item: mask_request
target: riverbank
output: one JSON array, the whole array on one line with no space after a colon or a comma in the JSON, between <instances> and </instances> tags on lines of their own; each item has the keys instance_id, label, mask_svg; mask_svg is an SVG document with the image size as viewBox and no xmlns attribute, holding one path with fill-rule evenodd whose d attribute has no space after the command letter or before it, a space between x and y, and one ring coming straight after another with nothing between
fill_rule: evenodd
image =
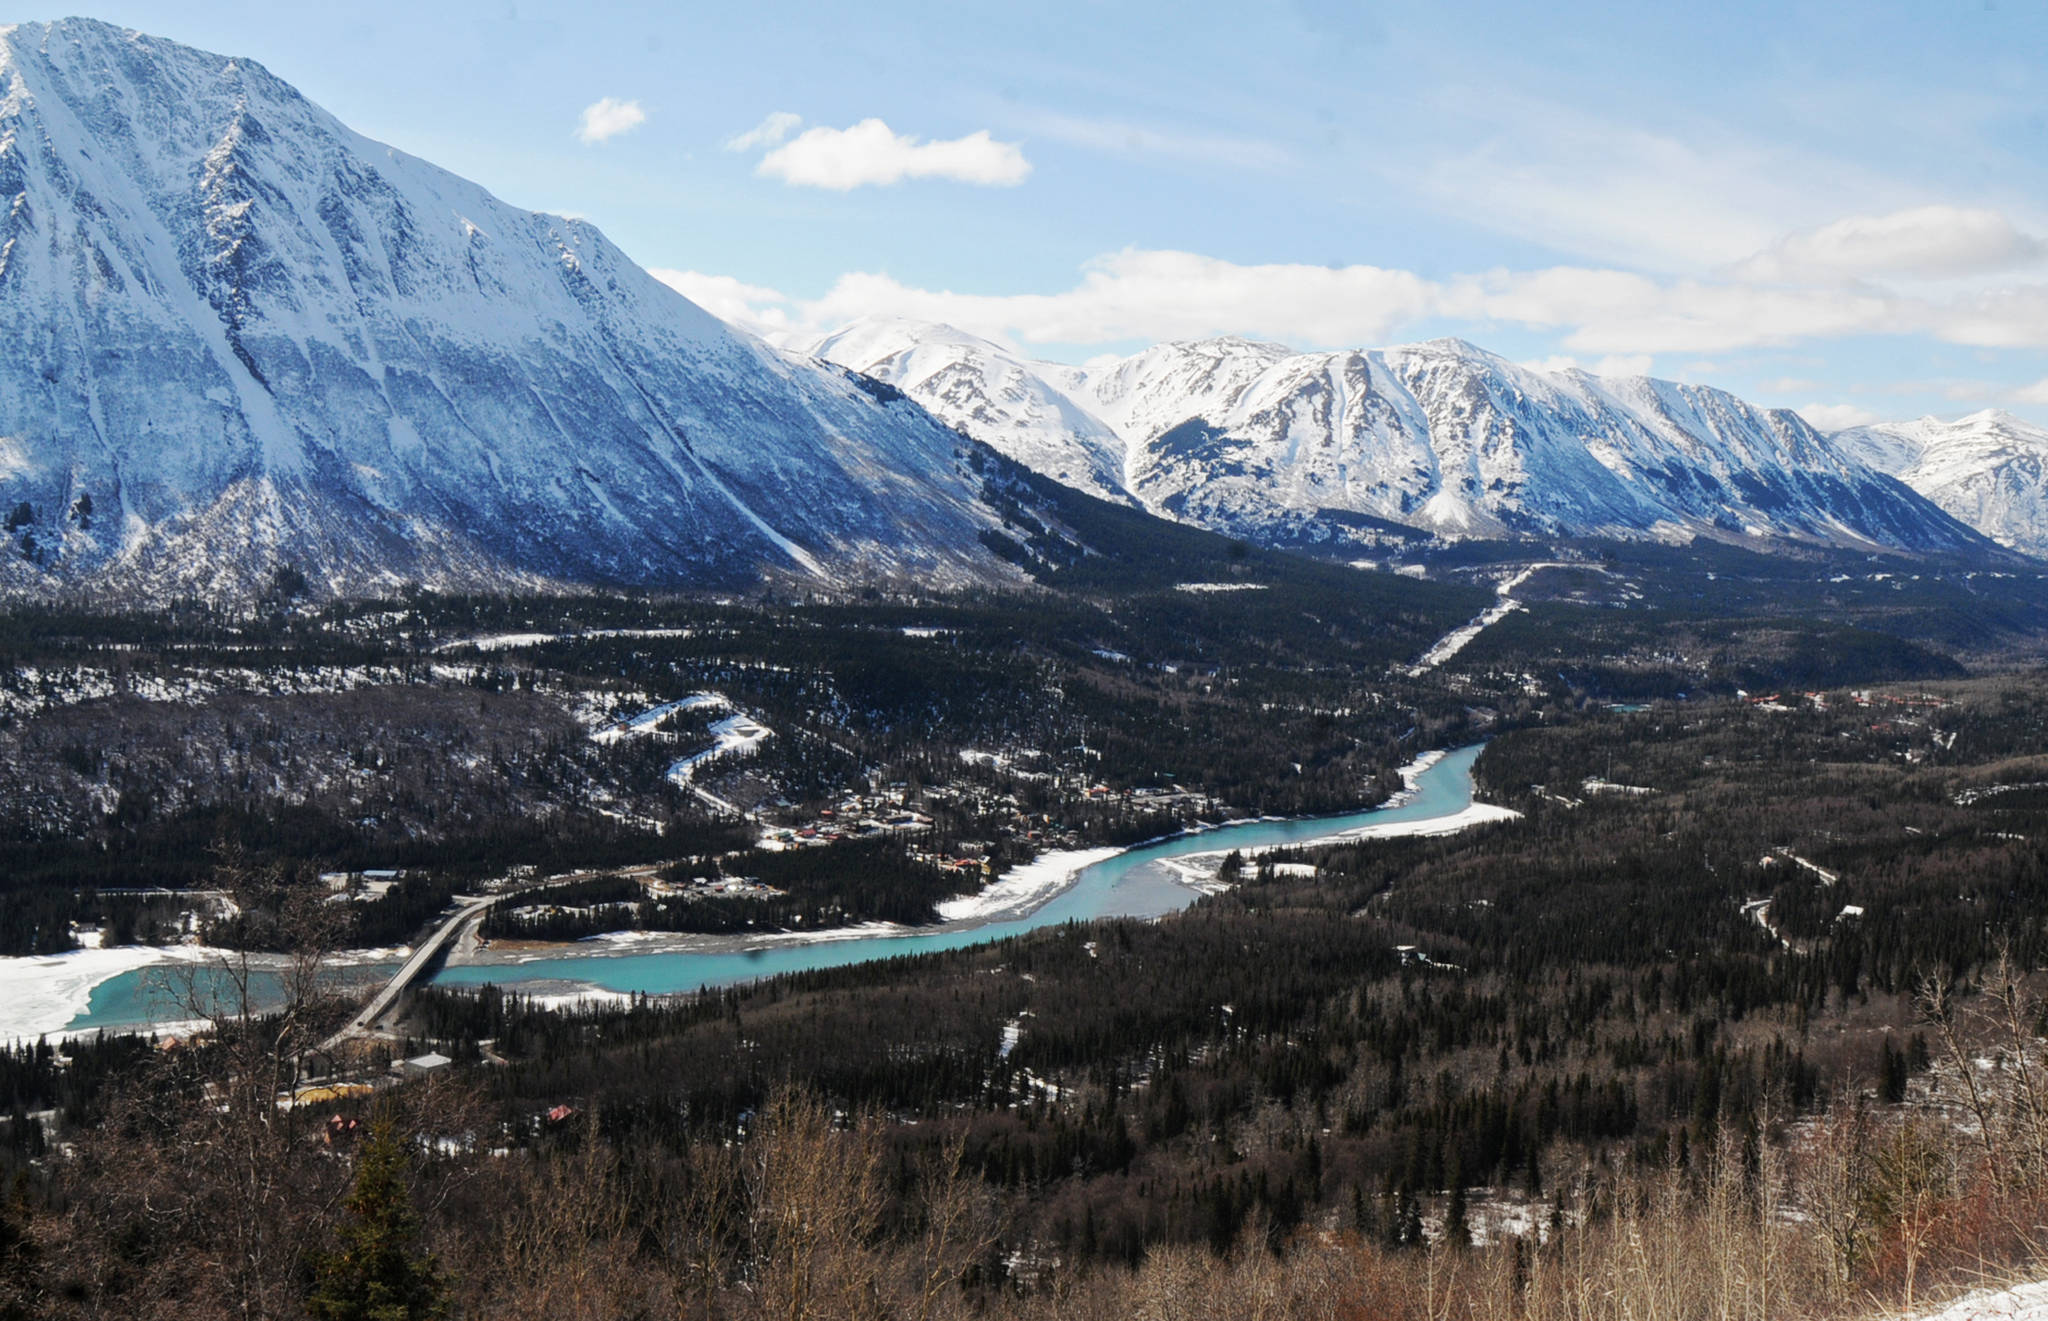
<instances>
[{"instance_id":1,"label":"riverbank","mask_svg":"<svg viewBox=\"0 0 2048 1321\"><path fill-rule=\"evenodd\" d=\"M956 896L937 905L940 922L918 926L877 922L812 931L775 931L739 935L632 931L610 933L562 943L520 942L517 947L460 949L449 958L448 967L510 967L571 957L639 956L656 954L723 955L853 940L942 935L1025 918L1072 888L1087 869L1139 851L1244 826L1310 821L1329 818L1248 818L1195 827L1130 845L1050 851L1007 871L975 893ZM1329 835L1328 840L1442 834L1520 815L1504 808L1470 803L1461 813L1412 821L1390 822ZM1415 802L1423 776L1451 754L1441 749L1422 753L1398 769L1404 790L1362 813L1390 812ZM1200 894L1216 893L1215 865L1191 868L1183 865L1188 859L1219 859L1230 850L1227 846L1161 862L1189 889Z\"/></svg>"},{"instance_id":2,"label":"riverbank","mask_svg":"<svg viewBox=\"0 0 2048 1321\"><path fill-rule=\"evenodd\" d=\"M183 1020L96 1024L77 1021L89 1014L95 991L121 977L160 979L162 996L173 997L179 980L189 972L202 976L241 957L236 951L182 944L165 946L134 945L80 949L54 955L0 958L0 1043L20 1044L46 1037L57 1040L107 1029L170 1030L191 1025ZM340 950L328 960L329 965L341 969L375 965L403 957L408 951L401 948ZM273 976L288 967L289 959L283 955L250 954L249 966L258 973Z\"/></svg>"},{"instance_id":3,"label":"riverbank","mask_svg":"<svg viewBox=\"0 0 2048 1321\"><path fill-rule=\"evenodd\" d=\"M879 922L823 930L732 934L621 932L563 945L456 951L433 981L444 986L496 985L550 997L550 1003L608 1001L634 994L672 994L882 959L965 948L1061 923L1119 917L1153 919L1181 909L1220 887L1214 875L1222 857L1234 849L1250 857L1270 850L1352 839L1446 834L1514 816L1509 810L1472 802L1471 772L1479 747L1422 753L1400 769L1404 790L1376 808L1327 817L1238 821L1205 827L1128 847L1054 851L1007 872L979 892L944 901L941 923L914 927ZM61 1025L76 1029L140 1030L136 971L118 969L109 980L87 987L92 1006ZM73 1005L81 984L96 979L83 969L71 977Z\"/></svg>"}]
</instances>

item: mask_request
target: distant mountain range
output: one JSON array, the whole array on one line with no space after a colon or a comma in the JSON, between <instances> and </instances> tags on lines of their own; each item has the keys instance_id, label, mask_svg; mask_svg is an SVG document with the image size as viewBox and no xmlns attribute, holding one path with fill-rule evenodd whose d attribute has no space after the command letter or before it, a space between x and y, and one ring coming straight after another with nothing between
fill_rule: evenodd
<instances>
[{"instance_id":1,"label":"distant mountain range","mask_svg":"<svg viewBox=\"0 0 2048 1321\"><path fill-rule=\"evenodd\" d=\"M124 600L255 594L287 565L320 593L378 592L411 581L444 588L733 587L776 575L807 582L912 581L925 586L1019 580L984 444L1055 480L1143 511L1267 544L1350 548L1434 536L1710 537L1928 551L2043 550L2041 432L2007 418L1868 429L1830 441L1797 417L1692 385L1529 370L1455 340L1385 350L1307 354L1237 339L1168 344L1088 369L1035 362L945 326L869 320L785 351L719 321L650 277L585 222L518 210L454 175L355 134L256 64L78 19L0 28L0 392L0 593Z\"/></svg>"},{"instance_id":2,"label":"distant mountain range","mask_svg":"<svg viewBox=\"0 0 2048 1321\"><path fill-rule=\"evenodd\" d=\"M1984 410L1947 423L1930 417L1911 422L1878 424L1835 433L1830 440L1841 451L1880 471L1891 473L1961 521L2002 545L2034 556L2048 557L2048 460L2048 430L1998 410Z\"/></svg>"},{"instance_id":3,"label":"distant mountain range","mask_svg":"<svg viewBox=\"0 0 2048 1321\"><path fill-rule=\"evenodd\" d=\"M1833 441L1791 411L1762 409L1719 390L1658 380L1530 370L1456 339L1379 350L1306 353L1236 338L1162 344L1126 358L1080 368L1030 361L952 327L877 318L790 347L895 384L943 418L1027 465L1093 492L1171 517L1256 539L1368 541L1407 531L1445 536L1600 536L1784 541L1936 551L1980 549L2002 532L1976 525L1977 505L1948 502L1949 485L1921 487L1922 465L1873 462L1875 447Z\"/></svg>"}]
</instances>

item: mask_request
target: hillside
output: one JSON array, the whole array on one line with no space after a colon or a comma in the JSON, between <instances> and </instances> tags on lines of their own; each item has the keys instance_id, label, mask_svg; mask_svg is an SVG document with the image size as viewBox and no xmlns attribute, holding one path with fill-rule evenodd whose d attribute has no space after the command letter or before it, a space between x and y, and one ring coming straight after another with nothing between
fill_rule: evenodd
<instances>
[{"instance_id":1,"label":"hillside","mask_svg":"<svg viewBox=\"0 0 2048 1321\"><path fill-rule=\"evenodd\" d=\"M1267 542L1370 546L1419 535L1449 538L1586 536L1683 542L1698 537L1767 547L1793 545L1973 552L1991 548L1984 538L1901 482L1839 451L1794 412L1759 408L1723 391L1659 380L1531 370L1456 339L1376 350L1300 353L1278 345L1231 338L1171 343L1079 368L1029 360L949 327L882 318L793 346L891 382L961 429L1035 469L1180 520Z\"/></svg>"},{"instance_id":2,"label":"hillside","mask_svg":"<svg viewBox=\"0 0 2048 1321\"><path fill-rule=\"evenodd\" d=\"M517 210L463 179L354 133L260 66L83 19L0 29L0 334L0 501L10 553L0 557L0 592L127 600L255 592L285 565L324 592L364 592L412 581L446 587L606 584L673 588L745 585L767 572L820 582L914 576L930 583L985 581L1008 573L977 541L991 521L963 459L973 447L896 393L784 355L715 319L647 275L587 222Z\"/></svg>"}]
</instances>

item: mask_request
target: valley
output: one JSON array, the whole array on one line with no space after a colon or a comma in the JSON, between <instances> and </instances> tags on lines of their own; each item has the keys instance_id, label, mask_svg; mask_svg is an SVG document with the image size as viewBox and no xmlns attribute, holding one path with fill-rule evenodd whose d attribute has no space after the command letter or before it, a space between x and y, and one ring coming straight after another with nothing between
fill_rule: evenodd
<instances>
[{"instance_id":1,"label":"valley","mask_svg":"<svg viewBox=\"0 0 2048 1321\"><path fill-rule=\"evenodd\" d=\"M1290 5L1203 25L1201 12L760 14L364 5L342 16L185 11L186 24L287 56L373 140L260 63L85 18L0 24L0 901L0 1321L622 1321L1082 1321L1213 1316L1281 1321L1950 1321L2038 1301L2048 1248L2048 383L2040 375L2039 212L1888 173L1936 126L1944 177L2024 199L2025 68L1978 50L1962 91L1936 96L1946 15L1781 41L1813 15L1690 15L1682 74L1644 98L1659 13L1462 17ZM1913 47L1880 112L1832 110L1848 72L1886 41ZM1882 138L1882 161L1832 161L1852 127ZM1743 129L1695 114L1734 88ZM1766 134L1825 120L1801 149Z\"/></svg>"}]
</instances>

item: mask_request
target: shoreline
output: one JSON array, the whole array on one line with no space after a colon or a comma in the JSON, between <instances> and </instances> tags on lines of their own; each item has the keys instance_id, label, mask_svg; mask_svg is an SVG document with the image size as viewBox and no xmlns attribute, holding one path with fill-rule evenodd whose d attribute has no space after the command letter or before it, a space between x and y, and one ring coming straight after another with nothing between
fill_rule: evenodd
<instances>
[{"instance_id":1,"label":"shoreline","mask_svg":"<svg viewBox=\"0 0 2048 1321\"><path fill-rule=\"evenodd\" d=\"M181 944L164 946L135 945L81 948L57 954L0 958L0 1044L19 1045L41 1039L64 1040L105 1031L116 1034L189 1030L193 1020L174 1020L70 1026L81 1015L90 1011L92 994L101 986L127 973L190 968L198 971L236 957L239 952L210 946ZM402 947L340 950L323 962L328 969L344 969L388 962L407 953ZM289 965L288 956L254 952L248 956L252 970L272 973Z\"/></svg>"},{"instance_id":2,"label":"shoreline","mask_svg":"<svg viewBox=\"0 0 2048 1321\"><path fill-rule=\"evenodd\" d=\"M939 902L940 922L914 926L880 921L812 931L785 931L742 934L622 931L569 942L501 951L457 948L447 959L448 968L507 968L564 959L620 958L642 955L728 955L877 938L910 938L962 932L1027 917L1073 888L1087 869L1137 850L1241 825L1340 818L1397 809L1412 804L1420 793L1419 778L1451 754L1449 748L1422 752L1397 769L1405 787L1373 807L1316 816L1245 818L1206 823L1125 846L1103 846L1049 851L1006 871L979 891ZM0 1041L31 1041L35 1038L170 1030L168 1025L142 1022L69 1027L78 1016L89 1011L92 993L101 985L128 972L187 963L231 953L197 945L74 951L59 955L0 960L0 997L23 1009L0 1012ZM1449 835L1473 826L1520 817L1518 812L1469 800L1456 812L1409 821L1361 824L1280 847L1302 847L1360 839ZM1212 869L1184 864L1226 856L1229 847L1160 859L1180 886L1204 895L1220 891ZM616 1001L621 994L575 978L534 979L550 1000L565 1004L595 1000ZM332 955L328 966L366 965L403 957L404 950L351 949ZM282 956L255 955L254 967L281 966ZM72 973L52 981L45 974L60 969ZM82 959L81 955L126 957Z\"/></svg>"},{"instance_id":3,"label":"shoreline","mask_svg":"<svg viewBox=\"0 0 2048 1321\"><path fill-rule=\"evenodd\" d=\"M936 905L941 921L923 925L877 922L811 931L787 931L740 935L703 933L622 931L511 951L465 950L449 956L448 967L512 967L564 958L610 958L652 954L739 954L785 947L874 938L913 937L955 932L1027 917L1074 886L1084 870L1130 852L1231 827L1265 822L1310 821L1320 818L1268 816L1208 822L1127 845L1049 851L1006 871L978 892L949 899ZM1470 802L1457 813L1411 821L1359 826L1289 848L1353 838L1377 838L1454 833L1474 825L1519 817L1513 810ZM1450 748L1422 752L1397 769L1405 787L1376 806L1320 815L1334 818L1397 809L1416 801L1419 778L1450 755ZM1202 895L1214 894L1220 888L1172 865L1178 883ZM1169 862L1223 856L1229 849L1180 855Z\"/></svg>"}]
</instances>

